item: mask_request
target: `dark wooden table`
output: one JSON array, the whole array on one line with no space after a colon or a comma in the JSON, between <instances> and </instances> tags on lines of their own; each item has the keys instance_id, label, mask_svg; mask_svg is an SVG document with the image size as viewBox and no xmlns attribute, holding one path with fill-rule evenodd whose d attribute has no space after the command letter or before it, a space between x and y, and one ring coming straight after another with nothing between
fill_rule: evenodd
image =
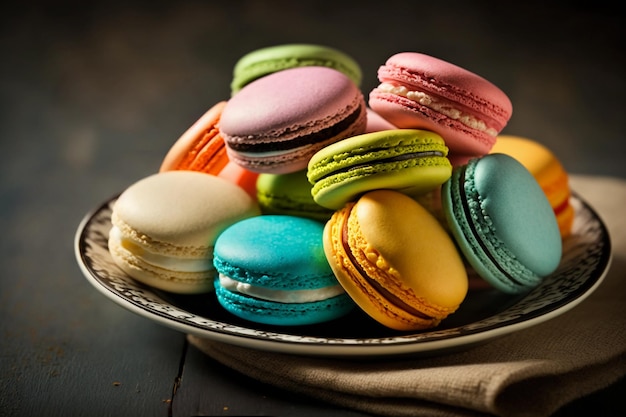
<instances>
[{"instance_id":1,"label":"dark wooden table","mask_svg":"<svg viewBox=\"0 0 626 417\"><path fill-rule=\"evenodd\" d=\"M290 42L309 42L331 45L352 54L364 69L364 93L376 85L376 69L388 56L401 51L421 51L455 62L492 80L511 96L515 113L505 132L535 138L553 149L572 173L626 177L623 141L625 126L622 14L594 2L593 9L539 7L527 2L517 8L508 4L489 9L472 6L467 2L441 2L441 6L390 0L386 2L323 2L317 6L295 2L124 2L124 6L109 2L57 2L53 5L20 4L0 16L0 231L0 416L178 416L237 415L362 416L257 383L227 369L186 344L184 335L126 310L100 295L83 277L74 258L73 237L83 215L139 178L156 171L171 143L212 104L228 97L232 66L241 55L261 46ZM619 402L624 382L568 406L561 414Z\"/></svg>"}]
</instances>

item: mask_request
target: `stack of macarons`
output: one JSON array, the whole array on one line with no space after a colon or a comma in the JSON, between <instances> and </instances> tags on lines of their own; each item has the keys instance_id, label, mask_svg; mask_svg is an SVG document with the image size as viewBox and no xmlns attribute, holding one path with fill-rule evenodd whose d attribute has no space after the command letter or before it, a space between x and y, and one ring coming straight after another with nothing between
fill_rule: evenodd
<instances>
[{"instance_id":1,"label":"stack of macarons","mask_svg":"<svg viewBox=\"0 0 626 417\"><path fill-rule=\"evenodd\" d=\"M357 307L385 327L407 332L434 327L459 308L471 289L468 276L477 275L492 288L512 295L530 290L559 266L563 239L570 235L573 215L565 170L545 147L539 155L534 142L500 135L512 115L512 103L504 92L483 77L438 58L413 51L392 55L378 70L379 85L365 95L361 90L362 71L356 60L334 48L309 44L286 44L263 48L244 55L234 66L230 97L210 107L169 149L158 172L130 186L115 203L109 248L116 263L134 279L169 292L214 294L219 305L237 318L265 325L300 326L338 319Z\"/></svg>"}]
</instances>

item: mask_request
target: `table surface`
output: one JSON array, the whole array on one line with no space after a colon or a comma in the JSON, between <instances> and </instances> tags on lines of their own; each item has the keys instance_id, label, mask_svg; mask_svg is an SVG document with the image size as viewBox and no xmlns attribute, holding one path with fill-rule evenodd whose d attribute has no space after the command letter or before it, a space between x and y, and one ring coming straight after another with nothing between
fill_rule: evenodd
<instances>
[{"instance_id":1,"label":"table surface","mask_svg":"<svg viewBox=\"0 0 626 417\"><path fill-rule=\"evenodd\" d=\"M228 97L232 66L241 55L262 46L292 42L307 42L331 45L353 55L364 69L363 92L376 86L376 71L389 55L403 51L420 51L449 60L485 76L509 94L514 105L514 114L504 133L533 137L552 149L571 173L626 177L623 142L624 118L623 38L621 13L594 4L594 9L534 7L533 3L484 9L450 1L428 7L419 2L369 2L322 2L318 6L302 2L199 2L125 2L123 6L108 2L57 2L54 6L22 4L0 18L0 100L0 228L3 232L0 254L0 416L57 416L91 415L110 416L295 415L362 416L261 384L225 368L186 343L185 335L139 316L106 299L85 280L77 266L73 246L74 233L85 214L133 182L157 170L163 156L180 134L213 104ZM625 392L622 382L565 407L558 415L568 415L570 410L617 402L618 394Z\"/></svg>"}]
</instances>

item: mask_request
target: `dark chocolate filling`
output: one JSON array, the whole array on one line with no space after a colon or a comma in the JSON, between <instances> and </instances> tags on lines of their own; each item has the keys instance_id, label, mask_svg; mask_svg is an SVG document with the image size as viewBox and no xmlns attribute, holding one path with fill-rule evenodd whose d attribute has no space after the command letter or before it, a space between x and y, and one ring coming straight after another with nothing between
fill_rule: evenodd
<instances>
[{"instance_id":1,"label":"dark chocolate filling","mask_svg":"<svg viewBox=\"0 0 626 417\"><path fill-rule=\"evenodd\" d=\"M377 281L371 278L358 262L354 256L348 243L348 219L350 214L349 212L345 217L342 227L342 235L341 242L345 252L347 255L351 263L362 277L366 278L367 281L373 288L377 292L390 302L399 308L419 318L427 320L432 320L433 318L417 310L413 307L403 301L380 285ZM353 206L350 210L351 213L352 210Z\"/></svg>"},{"instance_id":2,"label":"dark chocolate filling","mask_svg":"<svg viewBox=\"0 0 626 417\"><path fill-rule=\"evenodd\" d=\"M240 142L229 142L228 146L235 151L242 152L258 153L289 150L310 144L321 143L338 135L349 128L360 116L364 109L360 106L348 116L339 122L333 125L308 135L301 136L288 140L282 140L268 139L268 142L250 142L246 141Z\"/></svg>"},{"instance_id":3,"label":"dark chocolate filling","mask_svg":"<svg viewBox=\"0 0 626 417\"><path fill-rule=\"evenodd\" d=\"M460 195L462 206L466 219L468 219L468 224L475 239L479 244L480 247L483 252L491 262L501 273L515 284L518 285L523 285L499 264L496 259L491 253L480 236L473 221L464 185L465 181L465 169L463 169L459 181Z\"/></svg>"},{"instance_id":4,"label":"dark chocolate filling","mask_svg":"<svg viewBox=\"0 0 626 417\"><path fill-rule=\"evenodd\" d=\"M569 197L568 197L560 203L560 204L553 208L555 215L558 215L562 213L569 205Z\"/></svg>"}]
</instances>

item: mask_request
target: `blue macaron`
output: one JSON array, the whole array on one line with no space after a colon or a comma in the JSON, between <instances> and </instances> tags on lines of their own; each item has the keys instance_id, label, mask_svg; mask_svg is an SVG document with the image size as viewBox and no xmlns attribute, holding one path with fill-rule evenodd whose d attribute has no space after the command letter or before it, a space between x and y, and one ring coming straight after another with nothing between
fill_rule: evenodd
<instances>
[{"instance_id":1,"label":"blue macaron","mask_svg":"<svg viewBox=\"0 0 626 417\"><path fill-rule=\"evenodd\" d=\"M215 280L216 297L219 303L224 309L236 316L249 321L272 325L295 326L319 323L342 317L353 309L354 304L336 279L325 256L323 248L323 223L311 219L288 215L263 215L250 218L232 225L219 235L215 243L214 264L219 276Z\"/></svg>"},{"instance_id":2,"label":"blue macaron","mask_svg":"<svg viewBox=\"0 0 626 417\"><path fill-rule=\"evenodd\" d=\"M492 154L470 160L466 165L456 168L451 177L442 187L442 205L449 228L466 260L479 275L496 288L511 294L524 292L534 287L546 276L554 272L559 265L562 253L562 243L556 218L545 195L531 173L514 158L503 154Z\"/></svg>"}]
</instances>

